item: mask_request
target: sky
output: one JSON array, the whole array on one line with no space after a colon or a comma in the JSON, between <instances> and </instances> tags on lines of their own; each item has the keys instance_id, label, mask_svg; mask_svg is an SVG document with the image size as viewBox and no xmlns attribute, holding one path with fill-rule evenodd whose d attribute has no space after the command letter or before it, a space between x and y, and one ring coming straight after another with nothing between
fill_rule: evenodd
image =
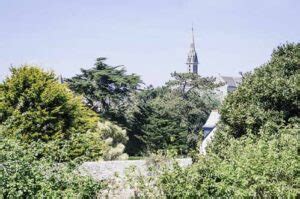
<instances>
[{"instance_id":1,"label":"sky","mask_svg":"<svg viewBox=\"0 0 300 199\"><path fill-rule=\"evenodd\" d=\"M124 65L129 73L135 73L141 76L145 83L158 86L170 79L170 72L187 72L186 60L191 40L191 28L193 24L199 63L198 71L201 76L215 76L219 74L223 75L238 76L240 72L250 71L268 61L274 48L283 43L300 41L300 0L150 0L47 0L0 0L0 82L8 75L10 66L19 66L23 64L35 64L64 77L71 77L80 72L80 68L88 68L92 67L97 57L106 57L109 65Z\"/></svg>"}]
</instances>

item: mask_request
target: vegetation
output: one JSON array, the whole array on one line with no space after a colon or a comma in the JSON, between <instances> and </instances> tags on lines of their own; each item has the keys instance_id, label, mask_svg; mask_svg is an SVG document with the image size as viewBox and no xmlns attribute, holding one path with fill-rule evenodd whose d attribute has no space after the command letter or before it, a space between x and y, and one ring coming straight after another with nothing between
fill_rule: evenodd
<instances>
[{"instance_id":1,"label":"vegetation","mask_svg":"<svg viewBox=\"0 0 300 199\"><path fill-rule=\"evenodd\" d=\"M104 140L107 146L104 152L103 157L104 160L124 159L128 159L128 154L124 153L125 145L128 140L128 138L126 134L126 130L123 129L118 126L111 123L111 122L106 121L104 122L99 122L96 130L100 136L101 139Z\"/></svg>"},{"instance_id":2,"label":"vegetation","mask_svg":"<svg viewBox=\"0 0 300 199\"><path fill-rule=\"evenodd\" d=\"M243 82L236 91L227 97L221 109L222 121L220 125L220 130L215 139L212 149L214 152L221 155L222 151L226 148L227 142L230 138L235 138L252 137L259 140L262 134L277 135L280 130L291 124L292 125L299 122L299 100L300 92L299 88L300 82L300 43L297 44L286 44L278 47L273 53L269 62L254 70L253 74L247 74L244 78Z\"/></svg>"},{"instance_id":3,"label":"vegetation","mask_svg":"<svg viewBox=\"0 0 300 199\"><path fill-rule=\"evenodd\" d=\"M122 122L124 110L128 104L128 101L131 94L137 90L142 82L140 79L140 77L134 74L127 75L125 69L120 66L110 66L104 63L105 58L98 58L96 62L94 67L90 69L81 69L81 74L76 75L76 76L66 80L70 88L77 93L81 94L85 97L86 103L90 108L96 112L100 113L102 117L118 122Z\"/></svg>"},{"instance_id":4,"label":"vegetation","mask_svg":"<svg viewBox=\"0 0 300 199\"><path fill-rule=\"evenodd\" d=\"M195 74L181 73L172 73L172 79L165 86L156 88L150 87L143 89L138 89L141 82L140 78L133 74L127 75L125 70L118 67L110 66L104 63L105 58L98 58L93 68L87 70L82 69L80 74L68 80L67 81L71 89L79 94L83 94L87 105L100 114L101 116L114 122L127 130L129 139L126 145L126 152L132 155L139 155L163 149L174 149L182 154L186 154L191 150L195 148L198 138L199 131L207 118L210 111L218 106L218 102L212 91L218 86L215 82L215 78L203 78Z\"/></svg>"},{"instance_id":5,"label":"vegetation","mask_svg":"<svg viewBox=\"0 0 300 199\"><path fill-rule=\"evenodd\" d=\"M300 180L299 171L300 166L299 157L299 144L297 138L299 134L299 95L300 44L286 44L274 50L271 60L267 63L244 77L242 85L226 99L221 109L222 119L207 155L198 157L198 161L186 169L181 168L175 164L171 169L166 168L155 180L155 184L147 182L147 178L140 183L140 195L150 196L160 192L160 197L167 198L232 197L237 198L244 197L267 198L280 197L294 198L298 196ZM151 186L158 188L155 193L149 192Z\"/></svg>"},{"instance_id":6,"label":"vegetation","mask_svg":"<svg viewBox=\"0 0 300 199\"><path fill-rule=\"evenodd\" d=\"M133 107L134 111L130 119L132 125L130 129L131 137L135 137L142 143L136 142L142 146L142 151L155 152L161 149L172 149L181 154L186 154L191 150L195 149L199 133L211 110L218 107L218 101L213 91L218 86L215 82L215 78L203 78L195 74L181 73L172 73L172 80L168 81L164 87L155 89L151 87L138 94L136 103Z\"/></svg>"},{"instance_id":7,"label":"vegetation","mask_svg":"<svg viewBox=\"0 0 300 199\"><path fill-rule=\"evenodd\" d=\"M285 129L281 131L280 136L262 137L256 142L251 138L246 138L242 140L233 139L229 140L230 145L226 149L227 156L225 160L213 153L206 157L201 157L197 162L187 169L184 169L178 166L172 170L168 170L159 177L158 185L164 191L162 191L167 198L229 197L243 198L246 197L266 198L277 197L296 197L299 192L299 159L297 151L299 147L295 137L299 134L299 126Z\"/></svg>"},{"instance_id":8,"label":"vegetation","mask_svg":"<svg viewBox=\"0 0 300 199\"><path fill-rule=\"evenodd\" d=\"M3 82L0 86L0 150L0 167L1 195L5 198L26 197L72 197L89 198L96 195L105 185L101 182L96 182L88 177L84 177L79 173L78 166L82 161L87 160L112 159L124 156L123 152L124 148L115 152L111 150L115 145L119 146L127 140L126 131L115 125L103 121L99 122L99 119L96 114L85 106L81 97L75 95L69 90L67 86L58 82L53 73L46 72L37 67L29 66L21 66L23 67L11 69L12 75ZM112 139L112 142L107 142L107 139Z\"/></svg>"},{"instance_id":9,"label":"vegetation","mask_svg":"<svg viewBox=\"0 0 300 199\"><path fill-rule=\"evenodd\" d=\"M53 73L45 72L37 67L24 66L20 68L11 68L12 75L1 84L1 90L0 107L1 113L0 122L4 124L6 128L6 134L15 137L19 137L25 141L32 140L39 140L48 141L58 139L69 139L73 132L83 133L92 128L97 118L95 114L84 106L80 98L73 95L66 85L59 84Z\"/></svg>"},{"instance_id":10,"label":"vegetation","mask_svg":"<svg viewBox=\"0 0 300 199\"><path fill-rule=\"evenodd\" d=\"M4 80L0 85L0 193L3 198L50 198L54 197L81 198L92 198L115 184L96 182L80 172L79 166L84 161L127 159L128 155L140 155L159 152L168 156L157 155L147 160L150 166L148 176L138 175L132 169L127 177L130 187L134 189L136 198L204 198L217 197L294 198L299 195L300 175L299 146L297 138L300 132L300 107L299 103L300 91L300 44L288 44L280 46L274 50L270 61L250 73L244 74L242 84L226 98L221 107L221 121L205 156L198 154L194 163L187 168L183 168L168 158L174 158L178 153L184 155L197 149L197 144L201 135L200 131L211 110L218 108L220 104L213 90L221 85L216 83L214 78L205 78L194 74L180 73L173 73L171 80L161 87L154 88L150 86L142 89L139 76L126 73L125 69L104 64L104 58L98 58L94 68L81 70L81 74L67 80L66 84L59 83L53 72L46 72L35 66L22 66L18 68L11 68L12 75Z\"/></svg>"},{"instance_id":11,"label":"vegetation","mask_svg":"<svg viewBox=\"0 0 300 199\"><path fill-rule=\"evenodd\" d=\"M0 100L1 120L4 136L21 141L24 145L33 143L44 142L45 144L38 152L40 157L47 156L51 156L58 161L63 161L79 157L98 158L102 156L104 142L99 138L95 140L95 133L91 132L96 126L98 119L95 113L90 110L82 103L82 99L76 96L68 89L66 85L60 84L55 77L53 73L45 72L38 67L24 66L22 68L11 68L12 76L6 79L1 86Z\"/></svg>"},{"instance_id":12,"label":"vegetation","mask_svg":"<svg viewBox=\"0 0 300 199\"><path fill-rule=\"evenodd\" d=\"M105 184L101 182L96 182L88 177L78 175L77 167L79 162L72 161L64 164L56 164L50 157L40 158L36 156L36 151L43 147L43 143L35 144L25 148L19 141L1 136L0 143L0 192L1 198L90 198L96 195L99 191L105 187Z\"/></svg>"}]
</instances>

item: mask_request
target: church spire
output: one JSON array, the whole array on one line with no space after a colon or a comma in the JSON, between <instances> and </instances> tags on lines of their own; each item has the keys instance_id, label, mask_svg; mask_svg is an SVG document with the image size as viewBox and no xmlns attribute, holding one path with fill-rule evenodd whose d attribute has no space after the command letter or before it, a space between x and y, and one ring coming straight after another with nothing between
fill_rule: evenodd
<instances>
[{"instance_id":1,"label":"church spire","mask_svg":"<svg viewBox=\"0 0 300 199\"><path fill-rule=\"evenodd\" d=\"M193 24L192 27L192 44L195 49L195 47L194 34Z\"/></svg>"},{"instance_id":2,"label":"church spire","mask_svg":"<svg viewBox=\"0 0 300 199\"><path fill-rule=\"evenodd\" d=\"M195 49L194 32L193 25L192 28L192 42L190 46L190 49L188 54L187 63L186 63L188 66L188 72L192 72L193 73L198 74L198 61L197 54Z\"/></svg>"}]
</instances>

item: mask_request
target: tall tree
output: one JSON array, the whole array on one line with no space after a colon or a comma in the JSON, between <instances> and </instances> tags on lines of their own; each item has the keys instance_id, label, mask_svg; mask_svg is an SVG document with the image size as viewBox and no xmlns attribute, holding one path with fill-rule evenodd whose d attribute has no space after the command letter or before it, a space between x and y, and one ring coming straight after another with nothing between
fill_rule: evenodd
<instances>
[{"instance_id":1,"label":"tall tree","mask_svg":"<svg viewBox=\"0 0 300 199\"><path fill-rule=\"evenodd\" d=\"M211 77L202 77L197 74L191 73L177 73L175 72L170 75L174 78L166 83L167 87L170 91L169 95L165 95L168 101L173 102L173 104L169 102L171 111L181 116L181 120L188 128L189 133L197 135L199 131L203 125L212 109L218 108L219 103L215 93L215 89L221 85L216 82L215 78Z\"/></svg>"},{"instance_id":2,"label":"tall tree","mask_svg":"<svg viewBox=\"0 0 300 199\"><path fill-rule=\"evenodd\" d=\"M95 111L99 113L106 118L119 121L123 119L123 110L127 103L132 92L136 91L139 87L142 82L139 76L132 74L126 74L126 70L120 66L110 66L105 63L106 58L97 58L95 66L90 69L81 69L81 74L76 75L76 76L66 80L69 85L71 89L80 94L84 95L87 105Z\"/></svg>"},{"instance_id":3,"label":"tall tree","mask_svg":"<svg viewBox=\"0 0 300 199\"><path fill-rule=\"evenodd\" d=\"M172 75L173 79L166 83L166 85L161 88L149 88L138 94L139 96L137 104L133 108L135 113L132 121L136 121L139 125L134 131L130 131L129 136L137 138L144 144L142 148L145 150L154 151L161 149L165 149L172 148L178 150L178 152L187 153L190 149L194 148L198 139L199 132L207 118L211 110L218 107L218 101L215 96L213 90L219 85L215 83L214 78L203 78L195 74L183 73L173 73Z\"/></svg>"},{"instance_id":4,"label":"tall tree","mask_svg":"<svg viewBox=\"0 0 300 199\"><path fill-rule=\"evenodd\" d=\"M152 87L154 86L150 86L146 88L135 93L132 97L132 101L131 105L126 111L126 118L128 133L129 140L127 144L126 149L127 153L131 155L140 155L144 152L146 151L146 143L143 141L142 136L144 135L144 131L143 126L148 123L150 117L153 112L153 110L149 102L155 98L157 97L158 91L160 89L154 88Z\"/></svg>"},{"instance_id":5,"label":"tall tree","mask_svg":"<svg viewBox=\"0 0 300 199\"><path fill-rule=\"evenodd\" d=\"M220 133L216 134L212 147L215 152L222 153L228 144L229 137L238 138L252 136L257 139L264 133L277 134L279 128L283 128L288 124L299 122L300 110L300 106L299 102L300 96L300 44L288 43L278 47L274 50L270 61L260 67L255 69L253 73L249 73L244 77L243 82L236 91L227 97L222 107L221 112L222 115L220 127Z\"/></svg>"}]
</instances>

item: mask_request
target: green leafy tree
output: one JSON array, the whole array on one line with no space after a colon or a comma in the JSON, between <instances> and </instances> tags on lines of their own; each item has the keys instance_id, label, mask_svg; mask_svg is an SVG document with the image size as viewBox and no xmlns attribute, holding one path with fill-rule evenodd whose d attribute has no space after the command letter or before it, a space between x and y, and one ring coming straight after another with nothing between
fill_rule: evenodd
<instances>
[{"instance_id":1,"label":"green leafy tree","mask_svg":"<svg viewBox=\"0 0 300 199\"><path fill-rule=\"evenodd\" d=\"M299 145L296 138L299 133L299 126L290 126L278 132L280 136L264 136L256 142L251 137L241 140L231 138L226 149L228 154L227 158L223 159L215 154L211 154L205 157L201 157L199 161L188 168L182 168L178 166L173 169L168 169L164 174L160 176L157 186L162 188L163 195L167 198L224 198L254 198L295 198L299 192L299 182L300 184L299 169L300 163L297 150L298 151Z\"/></svg>"},{"instance_id":2,"label":"green leafy tree","mask_svg":"<svg viewBox=\"0 0 300 199\"><path fill-rule=\"evenodd\" d=\"M158 92L159 89L155 88L152 87L154 86L150 86L137 92L133 95L131 100L132 102L130 107L126 110L127 132L129 138L128 142L126 146L126 152L131 155L141 155L147 151L146 149L146 145L143 141L142 135L144 135L144 129L142 128L145 124L149 122L150 115L153 113L152 107L151 107L149 102L154 98L157 96Z\"/></svg>"},{"instance_id":3,"label":"green leafy tree","mask_svg":"<svg viewBox=\"0 0 300 199\"><path fill-rule=\"evenodd\" d=\"M219 107L219 101L215 93L215 89L220 86L213 77L202 77L196 74L192 73L175 73L177 72L171 74L173 79L166 83L167 87L170 91L168 94L164 95L164 103L169 111L171 113L175 116L179 116L181 126L185 126L187 130L187 142L190 148L195 148L198 140L199 133L202 127L210 114L211 110L215 109Z\"/></svg>"},{"instance_id":4,"label":"green leafy tree","mask_svg":"<svg viewBox=\"0 0 300 199\"><path fill-rule=\"evenodd\" d=\"M187 130L185 126L180 126L180 118L175 116L165 108L166 102L160 98L156 98L151 101L149 105L151 111L148 112L148 118L141 128L143 133L139 138L145 143L145 150L149 152L153 152L164 149L176 149L178 152L182 152L186 153L188 149L187 140Z\"/></svg>"},{"instance_id":5,"label":"green leafy tree","mask_svg":"<svg viewBox=\"0 0 300 199\"><path fill-rule=\"evenodd\" d=\"M99 159L103 154L105 146L103 139L95 131L97 124L98 118L95 113L87 108L83 103L83 99L73 94L65 85L58 82L53 73L45 72L38 67L26 66L11 69L12 75L5 80L0 86L1 90L0 95L0 110L1 116L0 121L3 126L3 136L18 140L22 140L24 147L36 144L41 141L46 143L35 152L41 157L50 156L58 162L65 161L79 157L85 157L89 159Z\"/></svg>"},{"instance_id":6,"label":"green leafy tree","mask_svg":"<svg viewBox=\"0 0 300 199\"><path fill-rule=\"evenodd\" d=\"M12 75L5 80L1 86L0 100L1 118L0 122L6 126L6 134L14 136L21 137L25 140L40 140L47 141L55 139L68 139L73 132L83 133L94 126L97 119L95 114L84 106L81 98L77 97L68 89L66 85L60 84L53 73L44 72L39 67L23 66L19 68L11 68Z\"/></svg>"},{"instance_id":7,"label":"green leafy tree","mask_svg":"<svg viewBox=\"0 0 300 199\"><path fill-rule=\"evenodd\" d=\"M87 105L95 111L99 113L104 117L118 122L122 124L122 122L124 119L124 110L128 104L129 96L135 91L136 91L141 83L140 77L134 74L126 75L126 70L120 66L110 66L105 63L104 64L105 58L98 58L96 62L94 67L90 69L81 69L81 74L75 76L75 77L66 80L68 83L71 89L77 93L82 94L85 98Z\"/></svg>"},{"instance_id":8,"label":"green leafy tree","mask_svg":"<svg viewBox=\"0 0 300 199\"><path fill-rule=\"evenodd\" d=\"M285 126L296 121L299 117L300 109L299 101L300 97L300 44L288 44L290 43L280 46L274 50L270 61L245 76L242 83L237 90L227 97L221 110L222 120L219 128L221 133L216 134L215 144L213 144L215 152L225 151L221 147L226 147L227 143L226 142L230 137L239 138L245 136L252 136L259 138L262 131L276 134L278 126ZM264 129L270 129L267 131Z\"/></svg>"},{"instance_id":9,"label":"green leafy tree","mask_svg":"<svg viewBox=\"0 0 300 199\"><path fill-rule=\"evenodd\" d=\"M161 149L175 149L180 153L186 154L189 150L195 148L199 132L202 126L206 120L211 110L218 107L218 101L213 91L218 86L215 82L215 78L203 78L195 74L183 73L173 73L172 75L173 79L166 83L166 86L159 88L148 88L138 93L135 102L132 106L133 110L128 120L130 125L129 132L130 139L133 138L140 140L142 142L134 142L142 145L142 151L155 151Z\"/></svg>"}]
</instances>

